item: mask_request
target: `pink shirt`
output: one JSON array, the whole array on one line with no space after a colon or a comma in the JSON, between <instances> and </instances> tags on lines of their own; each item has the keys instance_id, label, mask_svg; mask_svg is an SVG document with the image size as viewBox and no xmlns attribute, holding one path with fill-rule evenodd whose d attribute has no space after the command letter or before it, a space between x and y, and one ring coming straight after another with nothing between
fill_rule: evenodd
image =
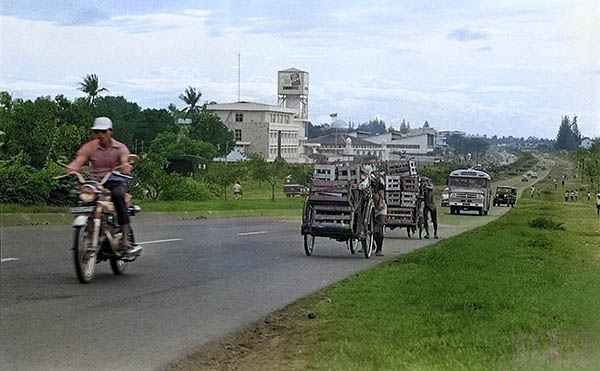
<instances>
[{"instance_id":1,"label":"pink shirt","mask_svg":"<svg viewBox=\"0 0 600 371\"><path fill-rule=\"evenodd\" d=\"M80 172L82 167L89 161L92 165L92 179L97 180L101 180L104 175L109 172L122 163L122 157L131 154L126 146L110 137L111 143L110 147L104 148L100 145L100 141L97 139L92 140L84 144L79 150L76 157L66 168L70 171ZM132 166L128 165L119 169L121 173L129 174Z\"/></svg>"}]
</instances>

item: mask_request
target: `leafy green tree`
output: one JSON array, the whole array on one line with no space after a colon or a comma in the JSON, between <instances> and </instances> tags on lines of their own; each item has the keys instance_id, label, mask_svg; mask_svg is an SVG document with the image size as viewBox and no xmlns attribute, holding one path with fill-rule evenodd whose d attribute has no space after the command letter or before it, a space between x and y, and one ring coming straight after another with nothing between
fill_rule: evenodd
<instances>
[{"instance_id":1,"label":"leafy green tree","mask_svg":"<svg viewBox=\"0 0 600 371\"><path fill-rule=\"evenodd\" d=\"M179 178L171 176L165 172L167 161L164 157L154 153L148 153L143 156L135 163L133 175L135 179L130 184L130 188L133 195L138 198L149 198L153 200L157 200L165 189L176 185Z\"/></svg>"},{"instance_id":2,"label":"leafy green tree","mask_svg":"<svg viewBox=\"0 0 600 371\"><path fill-rule=\"evenodd\" d=\"M400 125L399 131L403 134L407 134L408 132L408 128L405 119L403 119Z\"/></svg>"},{"instance_id":3,"label":"leafy green tree","mask_svg":"<svg viewBox=\"0 0 600 371\"><path fill-rule=\"evenodd\" d=\"M109 90L105 88L99 88L99 80L97 74L88 74L80 84L79 90L80 90L87 94L87 99L89 103L94 104L98 93Z\"/></svg>"},{"instance_id":4,"label":"leafy green tree","mask_svg":"<svg viewBox=\"0 0 600 371\"><path fill-rule=\"evenodd\" d=\"M477 138L472 138L462 137L456 142L455 147L457 154L467 154L469 153L474 154L478 154L485 153L489 147L489 143L483 139Z\"/></svg>"},{"instance_id":5,"label":"leafy green tree","mask_svg":"<svg viewBox=\"0 0 600 371\"><path fill-rule=\"evenodd\" d=\"M138 129L136 133L136 139L150 143L159 133L167 131L169 132L176 133L179 131L179 127L176 123L174 116L167 110L163 109L145 109L142 113L143 117L142 124Z\"/></svg>"},{"instance_id":6,"label":"leafy green tree","mask_svg":"<svg viewBox=\"0 0 600 371\"><path fill-rule=\"evenodd\" d=\"M159 134L152 142L150 146L150 151L168 159L170 157L175 156L190 155L199 156L208 159L214 158L216 154L216 150L212 144L192 139L184 135L179 135L169 132L164 132Z\"/></svg>"},{"instance_id":7,"label":"leafy green tree","mask_svg":"<svg viewBox=\"0 0 600 371\"><path fill-rule=\"evenodd\" d=\"M5 145L5 155L9 157L14 156L22 152L25 156L26 164L40 170L50 160L54 160L59 156L71 157L86 138L89 130L81 129L77 126L66 123L60 118L61 107L48 97L40 97L33 101L16 100L11 102L9 110L3 109L2 116L6 134Z\"/></svg>"},{"instance_id":8,"label":"leafy green tree","mask_svg":"<svg viewBox=\"0 0 600 371\"><path fill-rule=\"evenodd\" d=\"M225 156L234 149L235 146L234 133L226 127L218 116L203 110L200 114L193 118L192 123L190 126L190 138L201 141L211 143L216 149L218 157Z\"/></svg>"},{"instance_id":9,"label":"leafy green tree","mask_svg":"<svg viewBox=\"0 0 600 371\"><path fill-rule=\"evenodd\" d=\"M194 115L199 113L198 103L202 95L201 91L196 91L196 89L190 86L185 89L185 93L178 95L180 99L185 102L186 106L183 111L186 112L185 119L190 113Z\"/></svg>"},{"instance_id":10,"label":"leafy green tree","mask_svg":"<svg viewBox=\"0 0 600 371\"><path fill-rule=\"evenodd\" d=\"M106 97L99 97L96 101L96 116L104 116L108 117L112 120L114 129L114 138L119 141L124 143L132 151L135 147L135 139L143 140L146 122L140 107L137 103L127 101L123 96L108 96Z\"/></svg>"},{"instance_id":11,"label":"leafy green tree","mask_svg":"<svg viewBox=\"0 0 600 371\"><path fill-rule=\"evenodd\" d=\"M386 125L384 121L377 118L376 118L372 120L369 120L369 122L359 125L358 130L362 131L366 131L372 134L381 134L386 133Z\"/></svg>"},{"instance_id":12,"label":"leafy green tree","mask_svg":"<svg viewBox=\"0 0 600 371\"><path fill-rule=\"evenodd\" d=\"M275 188L277 184L283 184L285 178L288 174L289 170L288 164L282 158L278 158L274 161L270 163L265 160L260 156L252 156L249 161L251 162L250 168L254 178L266 182L271 186L271 200L275 200Z\"/></svg>"},{"instance_id":13,"label":"leafy green tree","mask_svg":"<svg viewBox=\"0 0 600 371\"><path fill-rule=\"evenodd\" d=\"M584 158L583 163L583 173L589 177L592 184L594 184L596 179L600 177L600 154L590 152L589 155Z\"/></svg>"},{"instance_id":14,"label":"leafy green tree","mask_svg":"<svg viewBox=\"0 0 600 371\"><path fill-rule=\"evenodd\" d=\"M577 148L579 143L575 133L573 132L572 128L572 124L568 116L563 116L559 129L555 145L555 149L560 150L572 150ZM576 121L573 123L576 124Z\"/></svg>"},{"instance_id":15,"label":"leafy green tree","mask_svg":"<svg viewBox=\"0 0 600 371\"><path fill-rule=\"evenodd\" d=\"M239 181L245 178L247 173L247 167L243 162L233 163L220 163L213 163L209 166L207 178L210 182L220 186L223 191L224 198L226 201L229 188L232 185L237 181Z\"/></svg>"},{"instance_id":16,"label":"leafy green tree","mask_svg":"<svg viewBox=\"0 0 600 371\"><path fill-rule=\"evenodd\" d=\"M288 171L291 176L290 182L296 184L304 185L308 185L312 178L313 170L313 166L309 164L288 164Z\"/></svg>"}]
</instances>

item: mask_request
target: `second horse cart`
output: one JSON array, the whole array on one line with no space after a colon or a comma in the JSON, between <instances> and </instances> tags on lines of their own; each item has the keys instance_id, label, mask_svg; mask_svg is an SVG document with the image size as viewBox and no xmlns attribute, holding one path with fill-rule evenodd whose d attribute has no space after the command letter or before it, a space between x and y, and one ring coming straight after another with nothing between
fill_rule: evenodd
<instances>
[{"instance_id":1,"label":"second horse cart","mask_svg":"<svg viewBox=\"0 0 600 371\"><path fill-rule=\"evenodd\" d=\"M417 170L414 159L400 159L402 160L388 164L386 179L386 192L387 215L385 221L385 226L390 229L401 228L406 228L408 237L418 232L419 238L422 238L424 225L422 208L423 200L423 195L421 182Z\"/></svg>"}]
</instances>

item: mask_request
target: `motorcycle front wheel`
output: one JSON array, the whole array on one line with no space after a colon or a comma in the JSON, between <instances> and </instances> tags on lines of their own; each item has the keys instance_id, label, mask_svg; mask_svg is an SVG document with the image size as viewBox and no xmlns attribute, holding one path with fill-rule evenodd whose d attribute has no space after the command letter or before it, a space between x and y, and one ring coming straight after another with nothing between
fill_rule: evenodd
<instances>
[{"instance_id":1,"label":"motorcycle front wheel","mask_svg":"<svg viewBox=\"0 0 600 371\"><path fill-rule=\"evenodd\" d=\"M115 275L122 275L125 273L127 266L127 262L116 257L111 257L110 260L110 265L112 270ZM132 245L135 245L135 241L133 232L134 231L130 230L129 235L129 240Z\"/></svg>"},{"instance_id":2,"label":"motorcycle front wheel","mask_svg":"<svg viewBox=\"0 0 600 371\"><path fill-rule=\"evenodd\" d=\"M93 228L88 224L75 228L73 249L74 263L77 276L81 283L89 283L92 279L94 274L96 262L96 253L90 254L91 247L93 235Z\"/></svg>"}]
</instances>

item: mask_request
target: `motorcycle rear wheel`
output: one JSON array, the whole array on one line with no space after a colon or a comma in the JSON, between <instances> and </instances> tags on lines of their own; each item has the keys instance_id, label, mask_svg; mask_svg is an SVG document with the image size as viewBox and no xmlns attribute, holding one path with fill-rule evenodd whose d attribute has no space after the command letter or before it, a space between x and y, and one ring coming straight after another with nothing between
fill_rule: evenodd
<instances>
[{"instance_id":1,"label":"motorcycle rear wheel","mask_svg":"<svg viewBox=\"0 0 600 371\"><path fill-rule=\"evenodd\" d=\"M93 277L95 269L97 256L95 252L91 257L88 250L91 248L93 229L89 224L75 228L73 249L74 263L77 276L81 283L89 283Z\"/></svg>"},{"instance_id":2,"label":"motorcycle rear wheel","mask_svg":"<svg viewBox=\"0 0 600 371\"><path fill-rule=\"evenodd\" d=\"M127 268L127 262L116 257L111 257L110 260L110 265L112 270L115 275L123 275L125 272ZM135 243L134 235L132 230L130 230L129 235L129 239L130 243L134 245Z\"/></svg>"}]
</instances>

